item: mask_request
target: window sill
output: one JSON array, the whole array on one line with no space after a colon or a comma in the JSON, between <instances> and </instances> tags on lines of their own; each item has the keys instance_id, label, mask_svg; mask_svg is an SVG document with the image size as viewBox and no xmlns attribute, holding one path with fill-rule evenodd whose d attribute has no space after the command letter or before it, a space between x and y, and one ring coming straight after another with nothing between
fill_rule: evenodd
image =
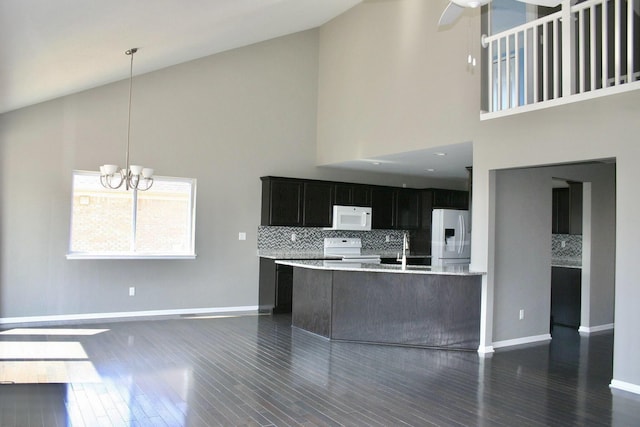
<instances>
[{"instance_id":1,"label":"window sill","mask_svg":"<svg viewBox=\"0 0 640 427\"><path fill-rule=\"evenodd\" d=\"M104 259L109 260L182 260L191 260L196 259L197 254L185 255L157 254L158 255L150 254L79 254L66 254L66 260L100 260Z\"/></svg>"}]
</instances>

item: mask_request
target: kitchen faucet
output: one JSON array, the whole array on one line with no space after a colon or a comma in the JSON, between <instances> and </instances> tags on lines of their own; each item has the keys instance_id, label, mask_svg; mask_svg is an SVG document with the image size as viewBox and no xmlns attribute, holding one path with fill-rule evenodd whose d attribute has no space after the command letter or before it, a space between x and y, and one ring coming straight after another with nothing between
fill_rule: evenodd
<instances>
[{"instance_id":1,"label":"kitchen faucet","mask_svg":"<svg viewBox=\"0 0 640 427\"><path fill-rule=\"evenodd\" d=\"M407 263L406 265L407 260L406 255L406 251L409 250L409 243L406 232L403 235L402 257L401 259L399 253L398 256L397 261L401 261L401 265L403 270L405 271Z\"/></svg>"}]
</instances>

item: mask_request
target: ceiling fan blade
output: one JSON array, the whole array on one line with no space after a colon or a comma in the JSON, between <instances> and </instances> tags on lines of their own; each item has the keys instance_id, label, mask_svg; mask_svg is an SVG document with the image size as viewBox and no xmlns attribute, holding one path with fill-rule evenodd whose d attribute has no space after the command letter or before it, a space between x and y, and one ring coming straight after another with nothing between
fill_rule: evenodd
<instances>
[{"instance_id":1,"label":"ceiling fan blade","mask_svg":"<svg viewBox=\"0 0 640 427\"><path fill-rule=\"evenodd\" d=\"M452 24L460 17L464 10L464 7L459 6L451 1L443 12L438 22L438 26L447 26Z\"/></svg>"},{"instance_id":2,"label":"ceiling fan blade","mask_svg":"<svg viewBox=\"0 0 640 427\"><path fill-rule=\"evenodd\" d=\"M562 1L556 0L517 0L524 3L526 3L541 6L550 7L554 7L558 6L561 2Z\"/></svg>"}]
</instances>

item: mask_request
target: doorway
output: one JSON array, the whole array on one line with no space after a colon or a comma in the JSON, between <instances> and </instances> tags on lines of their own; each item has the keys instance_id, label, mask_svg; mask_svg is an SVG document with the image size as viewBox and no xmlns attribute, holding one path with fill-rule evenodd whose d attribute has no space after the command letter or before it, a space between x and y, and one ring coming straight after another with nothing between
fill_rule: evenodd
<instances>
[{"instance_id":1,"label":"doorway","mask_svg":"<svg viewBox=\"0 0 640 427\"><path fill-rule=\"evenodd\" d=\"M583 261L583 229L590 229L590 215L584 215L588 222L584 224L583 211L590 210L590 206L583 206L583 183L559 178L552 178L552 218L551 231L552 235L551 248L551 300L550 333L553 337L554 328L560 327L569 328L578 331L581 323L582 271Z\"/></svg>"},{"instance_id":2,"label":"doorway","mask_svg":"<svg viewBox=\"0 0 640 427\"><path fill-rule=\"evenodd\" d=\"M583 212L582 249L582 263L579 332L588 333L613 329L616 232L615 162L591 162L585 163L523 168L495 171L493 213L493 278L492 341L495 348L545 341L551 338L549 332L551 309L552 215L552 178L559 177L583 184L583 204L591 207Z\"/></svg>"}]
</instances>

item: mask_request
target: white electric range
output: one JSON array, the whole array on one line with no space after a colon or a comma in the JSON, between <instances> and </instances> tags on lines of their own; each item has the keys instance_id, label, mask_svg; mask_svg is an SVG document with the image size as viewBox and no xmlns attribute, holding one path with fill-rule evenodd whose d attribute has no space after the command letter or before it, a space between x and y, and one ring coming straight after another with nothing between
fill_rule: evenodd
<instances>
[{"instance_id":1,"label":"white electric range","mask_svg":"<svg viewBox=\"0 0 640 427\"><path fill-rule=\"evenodd\" d=\"M342 265L349 263L353 264L366 263L372 263L379 264L381 260L379 255L362 255L362 243L360 238L324 238L324 256L328 258L335 258L337 259L325 260L325 265L338 264Z\"/></svg>"}]
</instances>

